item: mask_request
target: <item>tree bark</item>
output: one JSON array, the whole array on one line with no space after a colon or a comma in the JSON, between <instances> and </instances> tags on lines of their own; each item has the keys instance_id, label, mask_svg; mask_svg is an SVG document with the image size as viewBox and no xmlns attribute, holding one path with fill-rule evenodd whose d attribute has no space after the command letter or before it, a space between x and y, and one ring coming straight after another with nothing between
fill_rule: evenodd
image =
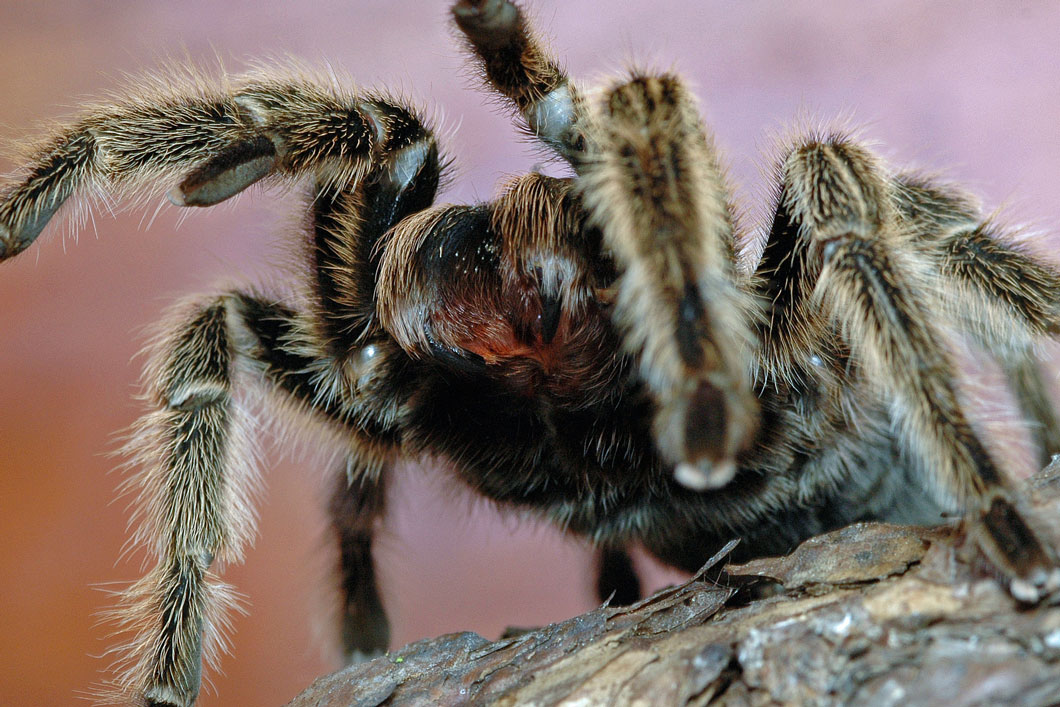
<instances>
[{"instance_id":1,"label":"tree bark","mask_svg":"<svg viewBox=\"0 0 1060 707\"><path fill-rule=\"evenodd\" d=\"M604 606L564 622L493 642L472 633L452 634L414 643L370 662L354 665L313 682L289 707L373 707L377 705L707 705L833 704L868 705L1050 705L1060 703L1060 609L1048 602L1033 607L1018 603L991 574L962 523L935 529L864 523L808 540L787 557L766 559L706 572L630 607ZM1055 462L1027 483L1025 511L1051 546L1060 548L1060 464Z\"/></svg>"}]
</instances>

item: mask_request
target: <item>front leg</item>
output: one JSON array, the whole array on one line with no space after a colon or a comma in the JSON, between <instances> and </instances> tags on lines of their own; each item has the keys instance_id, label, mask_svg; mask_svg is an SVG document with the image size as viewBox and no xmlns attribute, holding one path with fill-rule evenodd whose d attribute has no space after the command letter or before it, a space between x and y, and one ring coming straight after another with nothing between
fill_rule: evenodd
<instances>
[{"instance_id":1,"label":"front leg","mask_svg":"<svg viewBox=\"0 0 1060 707\"><path fill-rule=\"evenodd\" d=\"M657 404L652 430L662 456L676 466L676 478L685 485L700 490L726 485L736 472L735 457L750 444L759 412L749 382L755 347L751 326L758 308L739 284L734 257L734 221L716 153L702 126L692 98L674 76L636 75L607 92L592 120L594 153L585 166L581 183L592 221L602 229L605 246L613 253L620 270L614 316L623 337L623 347L639 362L639 372Z\"/></svg>"}]
</instances>

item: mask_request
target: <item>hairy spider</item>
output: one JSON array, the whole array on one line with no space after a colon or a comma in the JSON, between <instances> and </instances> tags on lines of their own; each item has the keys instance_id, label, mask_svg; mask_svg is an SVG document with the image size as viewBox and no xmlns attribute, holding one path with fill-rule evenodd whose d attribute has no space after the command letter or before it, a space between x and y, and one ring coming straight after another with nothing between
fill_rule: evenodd
<instances>
[{"instance_id":1,"label":"hairy spider","mask_svg":"<svg viewBox=\"0 0 1060 707\"><path fill-rule=\"evenodd\" d=\"M569 82L510 3L462 1L453 13L490 85L513 104L534 135L573 165L574 179L520 176L495 201L475 206L432 206L444 165L429 127L412 109L384 95L352 94L327 82L275 71L234 79L225 87L144 88L133 98L94 109L41 144L22 177L0 196L0 258L24 250L68 198L78 193L136 193L159 183L176 183L170 198L180 205L213 205L263 178L312 178L307 297L292 302L240 288L186 302L157 341L146 376L147 413L131 446L142 470L132 483L140 493L138 539L156 552L159 566L128 592L125 618L138 632L120 688L151 704L189 704L198 693L201 652L212 644L226 593L208 571L213 561L237 561L252 528L247 491L252 484L244 388L257 384L287 411L332 429L347 451L331 508L343 560L344 640L350 653L385 647L387 628L374 581L371 548L374 523L383 511L387 472L397 459L430 455L449 458L472 489L503 504L531 509L601 546L601 592L629 600L638 593L624 548L639 542L666 563L693 570L728 537L740 536L744 555L781 552L808 535L862 518L934 522L942 511L964 505L980 527L981 546L1021 597L1034 599L1054 581L1052 557L1018 515L1004 479L961 410L940 319L944 316L999 357L1046 450L1056 450L1057 428L1033 355L1033 342L1056 331L1059 273L1006 241L963 192L912 173L891 170L862 145L838 133L793 139L777 166L776 216L760 261L746 260L714 148L686 88L671 74L635 74L589 98Z\"/></svg>"}]
</instances>

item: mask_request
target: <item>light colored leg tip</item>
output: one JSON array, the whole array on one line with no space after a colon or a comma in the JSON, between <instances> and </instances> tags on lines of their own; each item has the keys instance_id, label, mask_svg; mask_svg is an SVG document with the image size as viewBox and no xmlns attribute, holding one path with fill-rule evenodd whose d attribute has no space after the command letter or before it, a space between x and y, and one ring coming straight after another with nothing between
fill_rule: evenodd
<instances>
[{"instance_id":1,"label":"light colored leg tip","mask_svg":"<svg viewBox=\"0 0 1060 707\"><path fill-rule=\"evenodd\" d=\"M723 487L731 481L736 471L736 465L732 459L713 464L703 460L698 466L687 462L681 462L675 467L674 478L679 484L693 491L704 491Z\"/></svg>"},{"instance_id":2,"label":"light colored leg tip","mask_svg":"<svg viewBox=\"0 0 1060 707\"><path fill-rule=\"evenodd\" d=\"M167 194L167 198L170 203L175 206L182 207L187 206L185 195L180 186L178 185L169 190Z\"/></svg>"}]
</instances>

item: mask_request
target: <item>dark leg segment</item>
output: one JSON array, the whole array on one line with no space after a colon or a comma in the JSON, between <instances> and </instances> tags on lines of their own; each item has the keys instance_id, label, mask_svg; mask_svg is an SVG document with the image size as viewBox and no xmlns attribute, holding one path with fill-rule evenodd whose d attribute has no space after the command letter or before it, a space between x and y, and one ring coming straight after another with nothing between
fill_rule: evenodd
<instances>
[{"instance_id":1,"label":"dark leg segment","mask_svg":"<svg viewBox=\"0 0 1060 707\"><path fill-rule=\"evenodd\" d=\"M22 185L18 188L0 191L0 261L16 255L31 244L62 205L80 185L80 175L89 170L95 159L96 145L92 135L84 131L72 132L57 139L48 147L44 148L24 177Z\"/></svg>"},{"instance_id":2,"label":"dark leg segment","mask_svg":"<svg viewBox=\"0 0 1060 707\"><path fill-rule=\"evenodd\" d=\"M378 592L372 546L375 528L385 509L385 473L370 473L357 469L343 474L337 481L329 508L332 528L337 538L340 555L340 588L342 601L341 630L342 644L348 663L380 654L388 648L390 635L389 624Z\"/></svg>"},{"instance_id":3,"label":"dark leg segment","mask_svg":"<svg viewBox=\"0 0 1060 707\"><path fill-rule=\"evenodd\" d=\"M600 601L610 600L611 605L620 606L630 605L640 600L642 596L641 584L631 557L626 549L614 547L601 547L597 554L597 572L596 593Z\"/></svg>"}]
</instances>

